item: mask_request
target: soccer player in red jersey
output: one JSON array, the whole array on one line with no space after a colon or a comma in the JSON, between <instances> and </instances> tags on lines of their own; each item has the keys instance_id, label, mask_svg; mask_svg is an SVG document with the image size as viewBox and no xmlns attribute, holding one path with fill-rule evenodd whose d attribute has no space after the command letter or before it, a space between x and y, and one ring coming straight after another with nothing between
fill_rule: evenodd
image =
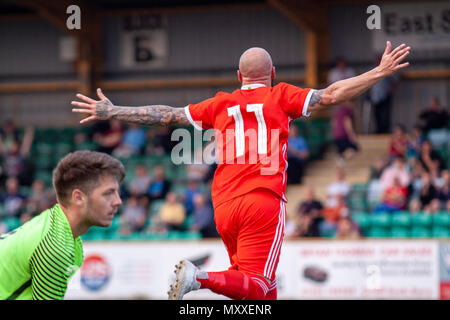
<instances>
[{"instance_id":1,"label":"soccer player in red jersey","mask_svg":"<svg viewBox=\"0 0 450 320\"><path fill-rule=\"evenodd\" d=\"M261 48L250 48L241 55L237 74L242 87L231 93L219 92L216 96L196 104L190 104L184 108L156 105L130 108L113 105L98 88L99 102L78 93L78 98L85 102L72 101L72 105L78 106L72 111L89 115L81 123L97 120L114 119L146 125L192 125L198 130L215 129L219 163L213 180L212 195L216 227L227 249L231 265L230 269L220 272L208 272L200 270L185 259L176 266L176 278L169 291L169 299L180 299L190 291L205 288L233 299L261 300L277 298L275 276L284 234L285 218L285 198L287 161L286 155L289 127L294 119L305 116L320 108L338 105L359 95L383 78L387 77L410 64L402 62L411 49L403 44L391 51L391 45L388 41L380 65L369 71L354 77L336 82L321 90L305 89L284 83L271 86L276 74L269 53Z\"/></svg>"}]
</instances>

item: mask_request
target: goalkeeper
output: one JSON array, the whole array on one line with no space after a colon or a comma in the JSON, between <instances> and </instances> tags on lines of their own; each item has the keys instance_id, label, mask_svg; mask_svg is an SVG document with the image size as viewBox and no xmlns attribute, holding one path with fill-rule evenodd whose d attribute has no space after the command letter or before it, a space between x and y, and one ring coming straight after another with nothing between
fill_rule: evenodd
<instances>
[{"instance_id":1,"label":"goalkeeper","mask_svg":"<svg viewBox=\"0 0 450 320\"><path fill-rule=\"evenodd\" d=\"M58 164L53 173L53 183L57 198L57 204L26 223L20 227L6 234L0 234L0 300L52 300L63 299L67 288L68 280L82 264L83 258L83 251L80 236L88 231L91 226L108 227L122 202L119 195L119 183L123 180L125 173L122 163L106 154L92 151L79 151L66 155Z\"/></svg>"}]
</instances>

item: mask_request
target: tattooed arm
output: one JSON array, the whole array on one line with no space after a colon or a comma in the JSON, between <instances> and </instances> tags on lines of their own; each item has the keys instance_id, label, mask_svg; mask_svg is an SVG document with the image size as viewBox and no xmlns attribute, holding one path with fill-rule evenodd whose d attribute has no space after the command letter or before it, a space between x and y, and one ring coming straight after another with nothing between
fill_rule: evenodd
<instances>
[{"instance_id":1,"label":"tattooed arm","mask_svg":"<svg viewBox=\"0 0 450 320\"><path fill-rule=\"evenodd\" d=\"M400 63L409 53L410 47L408 47L404 44L400 45L391 52L391 45L389 41L387 44L386 49L378 66L371 70L358 76L336 82L323 89L314 91L311 96L308 107L308 111L316 110L322 107L327 107L341 104L358 96L385 77L390 76L399 70L409 65L408 62L401 64Z\"/></svg>"},{"instance_id":2,"label":"tattooed arm","mask_svg":"<svg viewBox=\"0 0 450 320\"><path fill-rule=\"evenodd\" d=\"M156 105L137 107L130 107L116 106L102 93L101 89L97 89L97 94L101 100L97 101L81 94L77 94L78 98L85 102L72 101L72 105L79 107L71 110L74 112L90 115L79 123L84 123L97 120L101 120L116 119L122 121L134 123L142 125L159 126L186 125L191 125L185 114L184 108L176 108L164 105Z\"/></svg>"}]
</instances>

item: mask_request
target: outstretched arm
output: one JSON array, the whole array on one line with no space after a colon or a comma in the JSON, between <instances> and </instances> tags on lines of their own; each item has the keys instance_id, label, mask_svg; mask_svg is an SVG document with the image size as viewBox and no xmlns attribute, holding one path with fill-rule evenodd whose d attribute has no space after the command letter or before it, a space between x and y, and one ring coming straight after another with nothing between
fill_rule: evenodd
<instances>
[{"instance_id":1,"label":"outstretched arm","mask_svg":"<svg viewBox=\"0 0 450 320\"><path fill-rule=\"evenodd\" d=\"M312 94L309 102L308 111L313 111L327 107L341 104L360 95L383 78L390 76L399 70L408 66L408 62L400 64L409 54L410 48L403 44L391 51L391 43L388 41L380 63L377 67L363 74L350 78L335 82L324 89L319 90L315 90Z\"/></svg>"},{"instance_id":2,"label":"outstretched arm","mask_svg":"<svg viewBox=\"0 0 450 320\"><path fill-rule=\"evenodd\" d=\"M85 102L72 101L72 105L78 107L71 110L72 112L86 114L89 116L79 122L82 123L86 123L90 121L116 119L122 121L134 123L142 125L165 126L180 125L191 125L185 114L184 108L179 108L163 105L154 105L138 107L132 107L116 106L102 93L101 89L97 89L97 93L100 99L99 101L90 98L81 94L77 94L77 98Z\"/></svg>"}]
</instances>

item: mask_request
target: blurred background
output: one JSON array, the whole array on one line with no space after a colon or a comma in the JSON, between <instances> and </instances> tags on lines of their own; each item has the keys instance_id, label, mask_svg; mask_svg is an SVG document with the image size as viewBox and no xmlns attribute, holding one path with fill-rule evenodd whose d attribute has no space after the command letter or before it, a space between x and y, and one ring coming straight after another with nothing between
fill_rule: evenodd
<instances>
[{"instance_id":1,"label":"blurred background","mask_svg":"<svg viewBox=\"0 0 450 320\"><path fill-rule=\"evenodd\" d=\"M159 104L181 107L207 99L219 91L231 92L240 86L236 76L238 60L243 51L256 45L270 51L277 73L275 83L286 82L302 87L323 88L329 84L364 72L376 66L388 40L396 47L402 43L411 46L410 66L397 75L384 80L354 101L293 121L289 139L286 238L279 269L279 296L284 299L313 298L395 298L448 299L450 294L450 121L448 116L450 95L450 1L347 1L343 0L192 1L97 0L91 1L0 0L0 233L12 230L56 203L52 185L52 169L67 152L84 149L103 151L113 155L124 163L127 173L121 192L124 203L109 229L93 228L82 237L85 242L85 263L72 282L67 298L145 298L164 299L173 266L179 259L189 257L205 270L227 268L227 255L215 229L210 191L215 164L174 165L170 155L177 141L171 141L171 133L178 128L150 128L109 121L81 126L70 104L77 92L93 97L98 86L115 105L133 106ZM218 298L200 292L192 298ZM202 152L203 148L193 149L193 154Z\"/></svg>"}]
</instances>

